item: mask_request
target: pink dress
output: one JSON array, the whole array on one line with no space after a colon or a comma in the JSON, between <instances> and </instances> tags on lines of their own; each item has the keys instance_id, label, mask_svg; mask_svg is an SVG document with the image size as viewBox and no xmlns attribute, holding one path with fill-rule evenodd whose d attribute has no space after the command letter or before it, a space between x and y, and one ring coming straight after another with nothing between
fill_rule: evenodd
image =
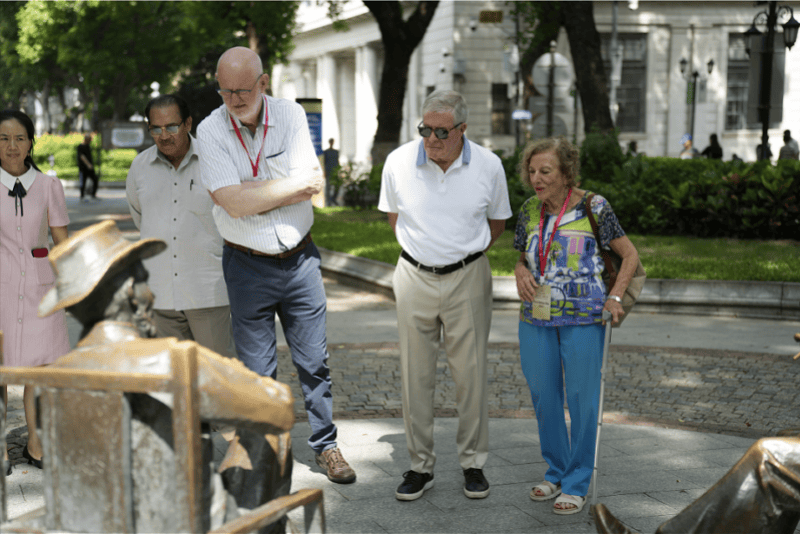
<instances>
[{"instance_id":1,"label":"pink dress","mask_svg":"<svg viewBox=\"0 0 800 534\"><path fill-rule=\"evenodd\" d=\"M63 188L57 177L48 176L31 169L19 181L29 183L26 195L22 200L22 210L15 208L16 197L9 196L8 181L14 179L2 170L2 183L0 187L0 329L3 333L3 357L5 366L38 366L52 362L70 350L64 310L59 311L45 318L39 318L37 311L41 299L54 285L55 277L47 257L35 258L32 254L32 249L48 245L49 227L67 226L69 221Z\"/></svg>"}]
</instances>

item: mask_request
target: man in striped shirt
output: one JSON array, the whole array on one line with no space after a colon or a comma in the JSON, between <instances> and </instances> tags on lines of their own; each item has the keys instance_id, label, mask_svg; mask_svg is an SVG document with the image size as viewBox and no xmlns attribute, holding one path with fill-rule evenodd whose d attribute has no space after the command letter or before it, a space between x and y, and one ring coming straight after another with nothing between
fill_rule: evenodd
<instances>
[{"instance_id":1,"label":"man in striped shirt","mask_svg":"<svg viewBox=\"0 0 800 534\"><path fill-rule=\"evenodd\" d=\"M291 101L265 96L269 79L257 54L242 46L225 51L218 61L216 79L224 104L202 121L198 128L204 184L214 200L213 216L223 240L223 270L230 301L234 339L239 357L252 370L263 376L277 377L275 314L279 317L299 376L312 431L308 443L316 454L316 460L332 482L352 483L357 475L344 459L336 443L337 430L332 420L332 397L326 338L326 298L320 270L320 256L309 232L314 219L310 198L323 188L324 177L312 144L306 118L301 106Z\"/></svg>"}]
</instances>

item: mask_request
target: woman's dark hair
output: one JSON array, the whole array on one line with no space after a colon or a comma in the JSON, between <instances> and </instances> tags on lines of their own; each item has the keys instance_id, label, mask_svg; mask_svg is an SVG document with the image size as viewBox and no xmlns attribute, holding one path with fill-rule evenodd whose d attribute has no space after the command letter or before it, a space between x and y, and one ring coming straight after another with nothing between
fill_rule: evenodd
<instances>
[{"instance_id":1,"label":"woman's dark hair","mask_svg":"<svg viewBox=\"0 0 800 534\"><path fill-rule=\"evenodd\" d=\"M23 162L40 172L41 172L37 165L33 162L32 155L35 142L35 128L33 122L27 114L17 110L4 110L0 112L0 124L13 119L18 121L26 129L28 137L31 142L31 149Z\"/></svg>"},{"instance_id":2,"label":"woman's dark hair","mask_svg":"<svg viewBox=\"0 0 800 534\"><path fill-rule=\"evenodd\" d=\"M716 147L720 146L718 140L717 134L711 134L710 137L710 144L715 147Z\"/></svg>"}]
</instances>

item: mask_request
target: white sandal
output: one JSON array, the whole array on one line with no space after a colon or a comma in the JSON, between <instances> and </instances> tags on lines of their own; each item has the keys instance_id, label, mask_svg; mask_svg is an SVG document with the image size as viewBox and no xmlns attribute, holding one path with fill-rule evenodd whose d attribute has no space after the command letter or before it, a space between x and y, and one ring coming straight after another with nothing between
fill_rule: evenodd
<instances>
[{"instance_id":1,"label":"white sandal","mask_svg":"<svg viewBox=\"0 0 800 534\"><path fill-rule=\"evenodd\" d=\"M586 501L586 497L566 494L563 494L555 501L553 510L555 514L562 515L571 515L580 512L583 508ZM566 509L554 507L559 504L573 505L575 507Z\"/></svg>"},{"instance_id":2,"label":"white sandal","mask_svg":"<svg viewBox=\"0 0 800 534\"><path fill-rule=\"evenodd\" d=\"M533 488L529 495L531 500L536 501L545 501L556 497L561 494L561 486L552 484L552 483L546 480ZM543 495L537 495L536 490L541 491Z\"/></svg>"}]
</instances>

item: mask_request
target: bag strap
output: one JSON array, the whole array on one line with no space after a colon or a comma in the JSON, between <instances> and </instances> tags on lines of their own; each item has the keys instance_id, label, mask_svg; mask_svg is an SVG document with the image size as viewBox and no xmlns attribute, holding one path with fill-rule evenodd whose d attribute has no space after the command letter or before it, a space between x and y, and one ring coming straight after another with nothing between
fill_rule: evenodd
<instances>
[{"instance_id":1,"label":"bag strap","mask_svg":"<svg viewBox=\"0 0 800 534\"><path fill-rule=\"evenodd\" d=\"M602 247L597 223L594 215L591 209L591 202L595 194L590 191L585 198L587 215L595 237L597 246L605 265L605 267L609 274L609 286L606 291L610 291L614 286L616 284L617 274L612 262L610 253Z\"/></svg>"}]
</instances>

